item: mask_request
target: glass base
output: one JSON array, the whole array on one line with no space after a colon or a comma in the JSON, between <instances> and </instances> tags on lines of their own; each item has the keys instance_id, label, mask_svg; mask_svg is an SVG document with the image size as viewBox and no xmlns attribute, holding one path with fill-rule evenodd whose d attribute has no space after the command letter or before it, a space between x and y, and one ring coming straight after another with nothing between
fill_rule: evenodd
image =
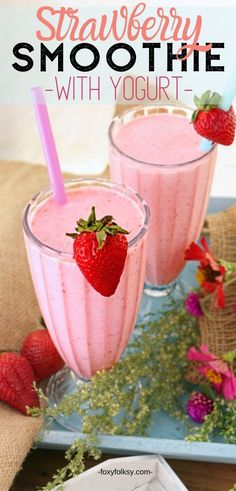
<instances>
[{"instance_id":1,"label":"glass base","mask_svg":"<svg viewBox=\"0 0 236 491\"><path fill-rule=\"evenodd\" d=\"M84 381L78 378L70 369L66 367L51 377L46 388L46 395L48 399L49 406L57 407L64 398L65 397L73 394L78 391L80 387L82 388L85 383L90 383L90 381ZM66 416L62 413L55 417L57 422L65 428L78 433L82 433L82 418L76 411L69 416ZM138 381L135 387L133 403L133 408L137 409L139 406L141 385L141 381ZM124 411L122 408L119 413L114 418L114 424L121 420L120 419L124 417ZM83 409L87 409L89 415L94 415L96 411L89 409L88 405L83 405ZM98 410L100 412L102 408Z\"/></svg>"},{"instance_id":2,"label":"glass base","mask_svg":"<svg viewBox=\"0 0 236 491\"><path fill-rule=\"evenodd\" d=\"M144 288L144 294L148 295L149 296L157 298L166 297L166 296L171 294L176 287L177 285L177 280L174 280L174 281L166 285L157 286L153 285L148 285L150 284L145 283Z\"/></svg>"},{"instance_id":3,"label":"glass base","mask_svg":"<svg viewBox=\"0 0 236 491\"><path fill-rule=\"evenodd\" d=\"M89 380L87 381L78 378L70 369L66 367L58 372L50 378L46 388L46 396L47 396L49 405L53 407L57 407L65 397L73 394L79 390L83 385L89 383ZM81 432L82 420L80 415L76 411L69 416L66 416L62 414L59 415L55 418L57 422L67 429L71 431Z\"/></svg>"},{"instance_id":4,"label":"glass base","mask_svg":"<svg viewBox=\"0 0 236 491\"><path fill-rule=\"evenodd\" d=\"M160 318L163 313L167 311L172 307L170 303L170 299L177 300L183 297L184 292L186 288L182 280L177 279L171 283L159 287L145 284L143 297L142 298L138 318L138 323L141 323L148 319L149 315L156 319ZM137 330L135 328L135 333Z\"/></svg>"}]
</instances>

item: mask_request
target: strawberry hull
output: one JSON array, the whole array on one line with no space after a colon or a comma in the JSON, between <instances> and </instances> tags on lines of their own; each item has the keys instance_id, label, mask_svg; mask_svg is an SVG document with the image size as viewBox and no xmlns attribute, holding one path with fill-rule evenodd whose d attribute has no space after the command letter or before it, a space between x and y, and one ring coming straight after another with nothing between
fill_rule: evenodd
<instances>
[{"instance_id":1,"label":"strawberry hull","mask_svg":"<svg viewBox=\"0 0 236 491\"><path fill-rule=\"evenodd\" d=\"M96 187L93 180L79 180L77 184L73 182L67 184L68 196L72 197L71 188L73 188L73 198L69 199L69 204L59 210L57 214L55 247L57 251L52 249L52 241L55 236L50 217L54 220L53 212L48 211L53 208L52 200L48 199L48 193L41 194L25 209L24 220L25 241L34 285L40 308L55 346L67 365L82 379L90 379L97 371L111 368L119 359L127 344L137 317L144 281L147 246L147 235L149 219L149 212L145 203L133 192L121 186L103 181L97 182ZM123 272L115 293L109 297L102 296L88 282L73 259L73 241L69 237L65 238L65 233L71 230L70 220L75 222L73 202L75 197L79 216L87 215L87 208L96 205L98 217L110 212L120 224L132 232L128 238L128 250ZM50 238L46 240L46 222ZM47 212L43 211L43 203L47 203ZM63 245L61 241L64 241L62 253L58 247ZM50 247L44 246L48 240ZM58 214L62 213L64 217L59 218Z\"/></svg>"}]
</instances>

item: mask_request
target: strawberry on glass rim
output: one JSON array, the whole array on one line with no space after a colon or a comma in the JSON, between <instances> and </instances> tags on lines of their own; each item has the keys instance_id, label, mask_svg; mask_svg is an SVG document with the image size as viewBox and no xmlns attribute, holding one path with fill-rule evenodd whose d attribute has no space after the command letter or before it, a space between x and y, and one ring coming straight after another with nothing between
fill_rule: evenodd
<instances>
[{"instance_id":1,"label":"strawberry on glass rim","mask_svg":"<svg viewBox=\"0 0 236 491\"><path fill-rule=\"evenodd\" d=\"M195 95L194 101L197 108L192 115L192 121L195 131L203 137L213 142L227 146L233 143L235 136L235 130L236 122L235 113L232 105L228 111L223 110L219 107L221 96L216 92L212 92L209 90L202 94L201 99Z\"/></svg>"},{"instance_id":2,"label":"strawberry on glass rim","mask_svg":"<svg viewBox=\"0 0 236 491\"><path fill-rule=\"evenodd\" d=\"M73 256L82 273L93 288L102 295L108 297L114 294L118 285L124 268L128 247L128 242L126 236L129 232L121 227L113 221L112 215L107 215L97 221L95 207L93 207L87 221L80 218L75 229L76 233L67 233L67 235L74 239L73 250Z\"/></svg>"}]
</instances>

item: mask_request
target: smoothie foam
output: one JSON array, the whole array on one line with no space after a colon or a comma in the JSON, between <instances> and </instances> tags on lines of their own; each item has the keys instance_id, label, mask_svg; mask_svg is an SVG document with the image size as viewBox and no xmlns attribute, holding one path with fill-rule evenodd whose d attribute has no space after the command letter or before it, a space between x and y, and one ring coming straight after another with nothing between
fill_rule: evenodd
<instances>
[{"instance_id":1,"label":"smoothie foam","mask_svg":"<svg viewBox=\"0 0 236 491\"><path fill-rule=\"evenodd\" d=\"M184 252L189 243L198 239L205 215L214 171L216 148L204 156L199 148L200 138L190 123L185 109L170 106L168 109L162 108L160 113L157 109L150 109L151 114L147 114L149 107L137 111L138 115L132 118L132 111L128 113L111 128L110 162L112 178L118 182L130 186L143 196L150 208L151 214L151 224L149 238L146 282L151 285L164 285L174 280L184 267Z\"/></svg>"},{"instance_id":2,"label":"smoothie foam","mask_svg":"<svg viewBox=\"0 0 236 491\"><path fill-rule=\"evenodd\" d=\"M70 237L66 236L66 232L70 233L75 231L77 221L81 218L86 220L91 212L91 207L95 206L97 219L109 214L113 216L115 222L130 232L126 237L129 242L136 236L141 229L143 224L143 217L141 211L129 197L118 193L108 189L104 189L98 186L85 187L81 187L79 190L67 192L67 203L61 207L52 199L43 202L37 209L36 214L32 216L31 225L32 232L40 241L49 246L58 250L69 253L73 253L73 241Z\"/></svg>"},{"instance_id":3,"label":"smoothie foam","mask_svg":"<svg viewBox=\"0 0 236 491\"><path fill-rule=\"evenodd\" d=\"M82 217L87 219L93 205L95 205L98 219L106 214L112 214L119 224L132 232L128 237L129 242L136 237L144 225L145 215L140 205L123 192L118 192L115 187L91 186L85 185L67 192L68 202L65 206L58 206L52 198L47 198L36 204L31 212L29 222L31 231L36 239L41 241L46 246L40 246L25 233L25 239L32 276L41 311L53 340L58 350L68 366L78 375L87 380L99 370L111 368L120 357L126 346L135 323L143 288L145 269L147 236L146 231L139 240L129 246L124 270L118 287L114 295L108 298L101 295L93 289L84 277L73 259L73 240L65 236L66 232L73 232L77 220ZM51 250L47 246L62 251L62 253Z\"/></svg>"},{"instance_id":4,"label":"smoothie foam","mask_svg":"<svg viewBox=\"0 0 236 491\"><path fill-rule=\"evenodd\" d=\"M121 128L116 137L116 144L122 151L131 157L140 161L158 164L174 164L191 161L201 156L200 145L200 141L201 137L197 134L190 122L187 118L176 114L161 114L151 114L147 116L139 117L123 126Z\"/></svg>"}]
</instances>

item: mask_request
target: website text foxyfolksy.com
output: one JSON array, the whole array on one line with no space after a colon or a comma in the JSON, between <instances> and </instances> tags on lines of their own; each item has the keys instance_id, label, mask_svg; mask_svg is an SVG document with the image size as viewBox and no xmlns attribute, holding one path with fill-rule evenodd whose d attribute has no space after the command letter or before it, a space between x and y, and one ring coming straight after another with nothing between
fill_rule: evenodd
<instances>
[{"instance_id":1,"label":"website text foxyfolksy.com","mask_svg":"<svg viewBox=\"0 0 236 491\"><path fill-rule=\"evenodd\" d=\"M99 475L111 477L116 476L124 476L133 477L134 475L145 476L149 476L153 474L153 473L154 472L149 469L129 469L119 468L111 469L101 468L98 472Z\"/></svg>"}]
</instances>

